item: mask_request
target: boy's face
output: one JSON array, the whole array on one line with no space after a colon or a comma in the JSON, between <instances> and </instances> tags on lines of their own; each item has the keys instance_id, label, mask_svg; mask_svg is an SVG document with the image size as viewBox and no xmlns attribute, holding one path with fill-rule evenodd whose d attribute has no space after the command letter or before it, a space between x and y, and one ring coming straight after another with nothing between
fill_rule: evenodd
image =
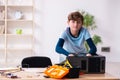
<instances>
[{"instance_id":1,"label":"boy's face","mask_svg":"<svg viewBox=\"0 0 120 80\"><path fill-rule=\"evenodd\" d=\"M68 23L69 27L70 25L70 29L75 31L79 31L82 26L82 21L81 20L75 21L76 20L72 20L68 21Z\"/></svg>"}]
</instances>

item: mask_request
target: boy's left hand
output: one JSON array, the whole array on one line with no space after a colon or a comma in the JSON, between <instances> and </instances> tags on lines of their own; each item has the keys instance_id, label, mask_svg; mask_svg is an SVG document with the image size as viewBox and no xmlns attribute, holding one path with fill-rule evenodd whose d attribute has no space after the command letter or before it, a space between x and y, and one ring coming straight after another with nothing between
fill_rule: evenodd
<instances>
[{"instance_id":1,"label":"boy's left hand","mask_svg":"<svg viewBox=\"0 0 120 80\"><path fill-rule=\"evenodd\" d=\"M89 53L87 53L86 56L93 56Z\"/></svg>"}]
</instances>

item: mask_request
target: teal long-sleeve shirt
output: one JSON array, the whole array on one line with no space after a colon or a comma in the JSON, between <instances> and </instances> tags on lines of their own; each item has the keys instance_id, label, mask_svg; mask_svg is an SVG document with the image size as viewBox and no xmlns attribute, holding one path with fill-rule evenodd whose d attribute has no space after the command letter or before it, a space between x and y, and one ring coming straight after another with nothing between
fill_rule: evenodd
<instances>
[{"instance_id":1,"label":"teal long-sleeve shirt","mask_svg":"<svg viewBox=\"0 0 120 80\"><path fill-rule=\"evenodd\" d=\"M63 54L67 56L71 53L79 53L77 54L82 53L88 53L85 48L84 46L84 42L87 41L87 45L88 44L90 49L89 53L93 55L96 54L97 49L92 40L90 37L90 35L88 31L86 30L88 29L82 28L81 29L79 33L79 36L77 38L72 36L70 32L70 28L67 28L63 33L61 37L61 39L60 37L56 46L56 49L55 49L57 53ZM64 48L64 46L66 47L68 48Z\"/></svg>"}]
</instances>

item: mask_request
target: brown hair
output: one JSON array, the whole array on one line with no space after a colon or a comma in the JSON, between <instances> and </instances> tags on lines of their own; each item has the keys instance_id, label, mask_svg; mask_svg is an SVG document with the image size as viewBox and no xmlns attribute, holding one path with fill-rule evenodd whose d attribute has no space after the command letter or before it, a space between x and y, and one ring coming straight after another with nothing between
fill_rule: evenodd
<instances>
[{"instance_id":1,"label":"brown hair","mask_svg":"<svg viewBox=\"0 0 120 80\"><path fill-rule=\"evenodd\" d=\"M84 19L81 13L77 11L75 12L73 12L68 15L68 21L73 20L80 22L78 21L82 20L81 21L83 25L83 21Z\"/></svg>"}]
</instances>

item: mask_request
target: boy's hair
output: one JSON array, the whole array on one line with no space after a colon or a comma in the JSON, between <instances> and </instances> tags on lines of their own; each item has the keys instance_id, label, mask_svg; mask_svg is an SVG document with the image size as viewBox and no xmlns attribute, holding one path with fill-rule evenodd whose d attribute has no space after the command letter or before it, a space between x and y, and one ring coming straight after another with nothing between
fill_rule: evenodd
<instances>
[{"instance_id":1,"label":"boy's hair","mask_svg":"<svg viewBox=\"0 0 120 80\"><path fill-rule=\"evenodd\" d=\"M81 13L77 11L73 12L68 15L68 21L73 20L80 22L79 21L80 19L83 25L83 21L84 19Z\"/></svg>"}]
</instances>

